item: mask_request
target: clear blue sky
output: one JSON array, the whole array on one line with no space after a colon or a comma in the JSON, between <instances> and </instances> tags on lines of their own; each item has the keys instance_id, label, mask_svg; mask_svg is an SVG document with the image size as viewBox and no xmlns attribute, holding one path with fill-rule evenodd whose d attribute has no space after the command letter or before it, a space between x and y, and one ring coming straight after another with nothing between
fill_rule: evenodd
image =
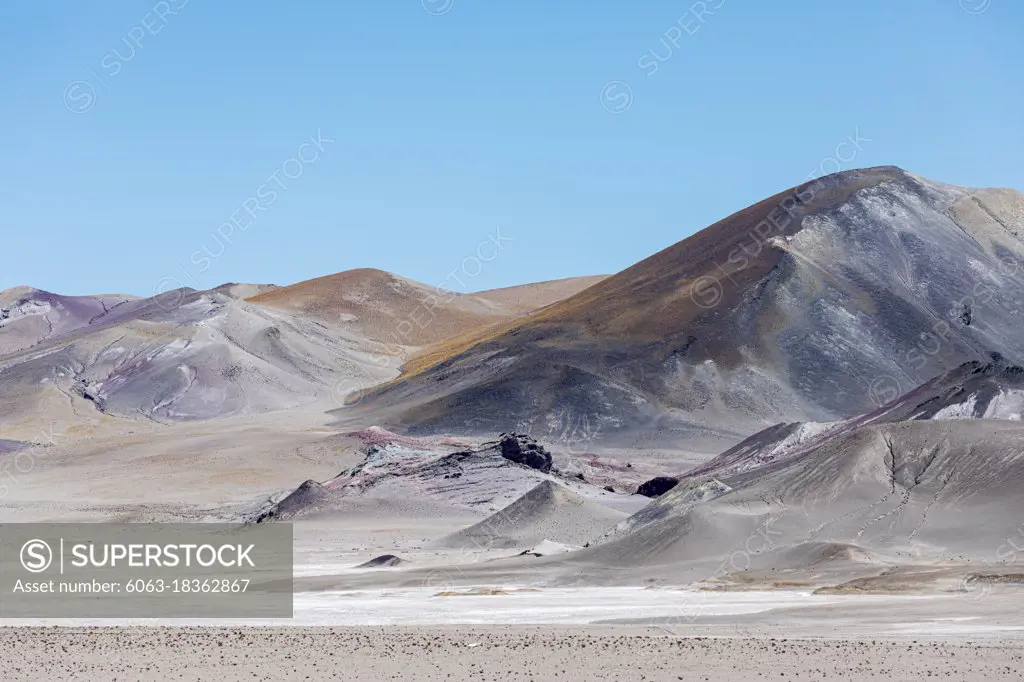
<instances>
[{"instance_id":1,"label":"clear blue sky","mask_svg":"<svg viewBox=\"0 0 1024 682\"><path fill-rule=\"evenodd\" d=\"M35 0L0 4L0 51L4 104L0 111L0 289L23 284L70 294L117 292L147 295L174 282L208 288L227 281L289 283L355 267L375 267L437 285L500 228L504 249L455 290L475 290L538 280L619 270L735 211L806 178L858 131L861 150L843 147L844 168L891 164L949 183L1024 188L1024 90L1024 4L1016 0L739 0L612 2L601 0L376 0L372 2L191 0L94 2ZM300 150L309 162L279 168L319 131L334 142ZM239 226L223 248L212 235L234 215ZM263 186L263 198L254 223L242 207ZM267 182L276 171L288 190Z\"/></svg>"}]
</instances>

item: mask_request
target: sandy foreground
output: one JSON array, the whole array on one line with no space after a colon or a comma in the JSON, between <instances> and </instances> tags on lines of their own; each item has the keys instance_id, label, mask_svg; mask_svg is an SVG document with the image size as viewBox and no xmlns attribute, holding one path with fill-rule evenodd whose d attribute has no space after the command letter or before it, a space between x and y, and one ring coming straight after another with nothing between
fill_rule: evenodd
<instances>
[{"instance_id":1,"label":"sandy foreground","mask_svg":"<svg viewBox=\"0 0 1024 682\"><path fill-rule=\"evenodd\" d=\"M4 628L0 629L0 680L217 680L221 682L264 680L678 680L731 681L777 679L915 681L934 677L950 680L1018 680L1024 677L1024 649L1020 642L951 643L920 641L795 640L758 638L679 638L657 629L616 627L559 628L517 627L442 627L230 629L206 628Z\"/></svg>"},{"instance_id":2,"label":"sandy foreground","mask_svg":"<svg viewBox=\"0 0 1024 682\"><path fill-rule=\"evenodd\" d=\"M1016 593L994 593L977 602L954 596L820 596L790 591L719 593L604 589L514 591L501 595L429 597L418 590L309 595L297 601L296 625L226 626L216 621L125 623L50 622L44 628L11 623L0 629L0 680L82 680L97 681L217 680L221 682L261 680L658 680L729 681L780 679L805 680L1024 680L1024 604Z\"/></svg>"}]
</instances>

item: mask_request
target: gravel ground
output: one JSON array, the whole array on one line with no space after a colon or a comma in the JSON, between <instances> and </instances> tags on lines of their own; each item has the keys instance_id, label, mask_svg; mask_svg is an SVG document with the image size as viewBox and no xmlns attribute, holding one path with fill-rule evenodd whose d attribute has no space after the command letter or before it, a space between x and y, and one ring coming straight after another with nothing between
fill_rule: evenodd
<instances>
[{"instance_id":1,"label":"gravel ground","mask_svg":"<svg viewBox=\"0 0 1024 682\"><path fill-rule=\"evenodd\" d=\"M4 658L0 666L0 680L67 680L110 681L216 680L222 682L265 680L536 680L649 680L738 681L768 679L917 681L933 677L950 680L1019 680L1024 678L1024 646L1020 642L972 644L917 641L788 640L784 639L702 638L682 639L654 629L632 628L447 627L230 629L214 628L7 628L0 628Z\"/></svg>"}]
</instances>

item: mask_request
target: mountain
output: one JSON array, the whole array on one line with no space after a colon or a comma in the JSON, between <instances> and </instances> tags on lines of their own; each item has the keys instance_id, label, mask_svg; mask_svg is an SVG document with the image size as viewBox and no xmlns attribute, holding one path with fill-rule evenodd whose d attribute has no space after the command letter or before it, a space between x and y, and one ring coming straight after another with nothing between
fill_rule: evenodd
<instances>
[{"instance_id":1,"label":"mountain","mask_svg":"<svg viewBox=\"0 0 1024 682\"><path fill-rule=\"evenodd\" d=\"M260 412L295 406L331 392L332 382L346 375L355 376L354 363L360 356L361 339L331 331L318 324L251 305L237 296L254 294L252 287L226 286L207 291L180 290L149 299L127 301L61 333L56 333L26 348L0 356L0 420L11 429L26 428L41 420L96 426L118 419L158 421L186 421Z\"/></svg>"},{"instance_id":2,"label":"mountain","mask_svg":"<svg viewBox=\"0 0 1024 682\"><path fill-rule=\"evenodd\" d=\"M997 556L1007 539L1017 536L1024 505L1016 491L1024 482L1024 429L1020 409L1024 404L1024 369L997 358L988 363L970 362L943 375L869 413L830 425L784 425L766 430L682 477L677 486L619 525L587 559L623 566L682 564L718 559L741 547L752 534L759 540L740 551L764 556L747 556L729 572L742 572L754 564L764 571L811 568L860 556L861 571L876 572L888 565L964 561L993 565L1014 561L1017 555Z\"/></svg>"},{"instance_id":3,"label":"mountain","mask_svg":"<svg viewBox=\"0 0 1024 682\"><path fill-rule=\"evenodd\" d=\"M0 293L0 425L11 438L37 441L41 423L56 422L88 434L119 419L167 423L256 414L318 403L321 410L340 404L347 393L392 378L403 361L424 344L482 326L504 322L588 285L588 278L497 290L477 296L452 294L376 270L357 270L290 286L228 284L206 291L180 289L146 299L117 296L65 297L25 287ZM415 328L415 333L398 338L394 333Z\"/></svg>"},{"instance_id":4,"label":"mountain","mask_svg":"<svg viewBox=\"0 0 1024 682\"><path fill-rule=\"evenodd\" d=\"M87 325L93 320L107 313L112 309L137 299L122 295L98 296L62 296L26 286L0 291L0 355L17 351L34 345L44 340Z\"/></svg>"},{"instance_id":5,"label":"mountain","mask_svg":"<svg viewBox=\"0 0 1024 682\"><path fill-rule=\"evenodd\" d=\"M975 190L936 183L890 166L839 173L787 190L743 210L601 282L532 315L450 339L407 363L402 378L366 392L353 414L370 411L390 428L413 433L487 433L574 416L586 417L606 443L630 446L641 436L649 443L704 443L712 451L779 422L832 421L862 413L959 364L997 352L1016 362L1024 359L1024 196L1010 189Z\"/></svg>"},{"instance_id":6,"label":"mountain","mask_svg":"<svg viewBox=\"0 0 1024 682\"><path fill-rule=\"evenodd\" d=\"M582 277L492 290L475 294L461 294L437 288L374 269L357 269L269 290L249 299L252 303L354 327L366 338L393 347L422 347L493 323L504 322L572 295L599 281L602 277Z\"/></svg>"},{"instance_id":7,"label":"mountain","mask_svg":"<svg viewBox=\"0 0 1024 682\"><path fill-rule=\"evenodd\" d=\"M867 556L886 557L891 565L959 561L998 563L1008 559L997 555L1007 538L1017 537L1024 506L1017 492L1024 481L1024 424L1008 421L935 421L927 420L866 426L825 441L804 454L725 480L697 477L687 479L623 523L608 541L579 558L614 566L667 566L720 560L737 551L743 560L732 565L728 572L742 572L756 562L766 570L806 568L803 549L828 545L845 547Z\"/></svg>"},{"instance_id":8,"label":"mountain","mask_svg":"<svg viewBox=\"0 0 1024 682\"><path fill-rule=\"evenodd\" d=\"M472 296L486 300L510 310L525 313L534 311L562 300L578 293L606 279L608 275L595 275L551 280L477 292Z\"/></svg>"},{"instance_id":9,"label":"mountain","mask_svg":"<svg viewBox=\"0 0 1024 682\"><path fill-rule=\"evenodd\" d=\"M874 424L891 424L904 421L978 419L1020 421L1024 415L1024 367L1009 364L996 353L989 362L972 361L939 376L871 412L838 422L778 424L748 438L732 448L687 473L688 478L701 475L721 477L747 472L782 460L796 457L863 426Z\"/></svg>"}]
</instances>

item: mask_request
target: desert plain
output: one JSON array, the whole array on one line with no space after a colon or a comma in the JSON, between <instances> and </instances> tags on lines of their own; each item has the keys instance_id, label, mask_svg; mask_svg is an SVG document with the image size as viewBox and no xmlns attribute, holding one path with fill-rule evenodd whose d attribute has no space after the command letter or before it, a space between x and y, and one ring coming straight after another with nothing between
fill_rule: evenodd
<instances>
[{"instance_id":1,"label":"desert plain","mask_svg":"<svg viewBox=\"0 0 1024 682\"><path fill-rule=\"evenodd\" d=\"M1024 425L1024 242L1024 200L1013 190L976 190L936 183L891 166L829 176L762 201L615 275L561 280L457 295L376 270L350 271L289 286L229 284L206 291L178 290L147 298L116 295L69 297L25 287L0 292L0 521L23 522L293 524L293 617L257 620L97 619L3 619L0 679L165 680L345 679L501 680L1020 679L1024 668Z\"/></svg>"}]
</instances>

